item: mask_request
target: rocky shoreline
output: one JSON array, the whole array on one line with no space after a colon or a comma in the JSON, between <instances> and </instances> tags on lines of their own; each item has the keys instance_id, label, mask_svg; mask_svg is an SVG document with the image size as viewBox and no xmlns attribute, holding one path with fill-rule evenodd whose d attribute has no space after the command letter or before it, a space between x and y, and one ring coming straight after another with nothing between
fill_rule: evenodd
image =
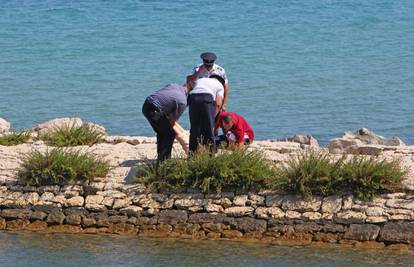
<instances>
[{"instance_id":1,"label":"rocky shoreline","mask_svg":"<svg viewBox=\"0 0 414 267\"><path fill-rule=\"evenodd\" d=\"M20 184L17 175L21 155L33 149L44 151L49 148L44 142L32 140L24 144L13 146L0 146L0 230L23 230L49 232L126 234L150 237L194 238L228 239L272 243L315 244L326 244L356 247L410 247L414 242L414 195L404 192L384 195L371 201L360 201L349 195L345 195L302 199L295 196L273 191L249 192L225 192L213 194L203 194L194 191L157 193L149 191L144 186L130 182L135 175L134 166L139 162L148 158L156 158L155 138L147 137L105 136L105 142L91 147L79 146L74 149L85 150L110 160L111 170L107 177L77 185L32 187ZM336 139L328 148L319 148L318 142L310 137L295 137L290 140L280 141L258 141L253 143L252 147L263 151L269 159L275 162L283 162L291 155L310 148L321 149L339 156L344 152L357 151L361 154L374 155L386 158L400 158L404 166L409 169L409 174L404 184L406 190L414 190L414 177L412 169L414 162L414 146L407 146L395 139L389 143L380 137L375 144L373 134L364 132L358 138L358 133L352 137L348 132L345 137ZM182 153L180 146L176 143L173 148L176 154Z\"/></svg>"}]
</instances>

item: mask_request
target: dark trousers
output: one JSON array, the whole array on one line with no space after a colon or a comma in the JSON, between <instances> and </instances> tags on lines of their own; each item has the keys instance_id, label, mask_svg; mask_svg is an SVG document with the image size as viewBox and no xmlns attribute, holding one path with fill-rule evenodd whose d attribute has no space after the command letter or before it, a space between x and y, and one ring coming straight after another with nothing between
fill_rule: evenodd
<instances>
[{"instance_id":1,"label":"dark trousers","mask_svg":"<svg viewBox=\"0 0 414 267\"><path fill-rule=\"evenodd\" d=\"M210 94L191 94L188 99L190 122L191 126L190 131L190 137L189 148L190 152L196 151L199 142L205 145L209 145L213 153L215 152L214 131L215 102Z\"/></svg>"},{"instance_id":2,"label":"dark trousers","mask_svg":"<svg viewBox=\"0 0 414 267\"><path fill-rule=\"evenodd\" d=\"M157 155L158 153L157 159L160 161L171 158L171 153L174 141L176 135L170 123L165 115L155 106L147 100L143 103L142 112L149 122L153 129L157 134Z\"/></svg>"}]
</instances>

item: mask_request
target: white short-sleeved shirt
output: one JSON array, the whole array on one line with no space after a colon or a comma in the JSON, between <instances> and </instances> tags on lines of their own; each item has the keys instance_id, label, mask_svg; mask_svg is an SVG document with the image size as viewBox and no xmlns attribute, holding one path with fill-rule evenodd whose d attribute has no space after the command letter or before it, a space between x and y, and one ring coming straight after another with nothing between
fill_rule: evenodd
<instances>
[{"instance_id":1,"label":"white short-sleeved shirt","mask_svg":"<svg viewBox=\"0 0 414 267\"><path fill-rule=\"evenodd\" d=\"M228 81L225 70L220 66L216 64L214 64L212 68L210 70L199 74L198 78L207 78L211 76L209 75L215 74L220 76L224 79L226 84L228 84ZM199 65L194 67L192 71L192 74L196 73L198 70L203 64L199 64Z\"/></svg>"},{"instance_id":2,"label":"white short-sleeved shirt","mask_svg":"<svg viewBox=\"0 0 414 267\"><path fill-rule=\"evenodd\" d=\"M189 95L196 94L208 94L212 95L214 100L215 100L217 96L223 97L224 95L224 90L223 86L217 79L213 78L199 78L199 79L195 81L195 84L192 90L190 91Z\"/></svg>"}]
</instances>

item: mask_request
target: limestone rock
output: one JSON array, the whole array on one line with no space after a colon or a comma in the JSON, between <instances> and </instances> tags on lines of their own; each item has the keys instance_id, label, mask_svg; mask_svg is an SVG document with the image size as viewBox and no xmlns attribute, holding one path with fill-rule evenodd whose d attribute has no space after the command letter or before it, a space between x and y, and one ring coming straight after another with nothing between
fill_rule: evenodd
<instances>
[{"instance_id":1,"label":"limestone rock","mask_svg":"<svg viewBox=\"0 0 414 267\"><path fill-rule=\"evenodd\" d=\"M295 142L300 144L303 145L307 145L314 148L319 148L319 144L317 140L311 135L296 135L292 137L288 137L287 140L291 142Z\"/></svg>"},{"instance_id":2,"label":"limestone rock","mask_svg":"<svg viewBox=\"0 0 414 267\"><path fill-rule=\"evenodd\" d=\"M130 206L120 209L120 212L123 214L125 214L129 216L135 216L140 215L140 214L143 209L141 207L135 206Z\"/></svg>"},{"instance_id":3,"label":"limestone rock","mask_svg":"<svg viewBox=\"0 0 414 267\"><path fill-rule=\"evenodd\" d=\"M401 199L390 199L386 201L386 206L394 208L403 209L408 209L413 210L414 208L414 199L407 199L409 200Z\"/></svg>"},{"instance_id":4,"label":"limestone rock","mask_svg":"<svg viewBox=\"0 0 414 267\"><path fill-rule=\"evenodd\" d=\"M317 220L321 219L322 215L318 212L305 212L302 214L302 218L306 220L312 220L310 221Z\"/></svg>"},{"instance_id":5,"label":"limestone rock","mask_svg":"<svg viewBox=\"0 0 414 267\"><path fill-rule=\"evenodd\" d=\"M224 214L200 213L194 213L196 214L191 214L188 221L191 223L206 223L210 222L217 223L221 223L226 219L226 215Z\"/></svg>"},{"instance_id":6,"label":"limestone rock","mask_svg":"<svg viewBox=\"0 0 414 267\"><path fill-rule=\"evenodd\" d=\"M75 196L77 197L73 197L66 200L65 205L65 206L70 207L80 207L84 205L84 198L81 196Z\"/></svg>"},{"instance_id":7,"label":"limestone rock","mask_svg":"<svg viewBox=\"0 0 414 267\"><path fill-rule=\"evenodd\" d=\"M11 124L9 122L2 118L0 118L0 134L9 132L10 128L11 128Z\"/></svg>"},{"instance_id":8,"label":"limestone rock","mask_svg":"<svg viewBox=\"0 0 414 267\"><path fill-rule=\"evenodd\" d=\"M366 218L366 222L368 223L372 223L374 224L379 223L377 224L383 223L388 221L387 217L385 216L369 216Z\"/></svg>"},{"instance_id":9,"label":"limestone rock","mask_svg":"<svg viewBox=\"0 0 414 267\"><path fill-rule=\"evenodd\" d=\"M32 211L31 210L23 209L5 209L1 211L1 216L7 219L29 219L32 213Z\"/></svg>"},{"instance_id":10,"label":"limestone rock","mask_svg":"<svg viewBox=\"0 0 414 267\"><path fill-rule=\"evenodd\" d=\"M347 210L349 211L340 212L337 214L335 218L334 217L335 222L347 224L350 223L364 223L365 220L367 216L364 213L352 211Z\"/></svg>"},{"instance_id":11,"label":"limestone rock","mask_svg":"<svg viewBox=\"0 0 414 267\"><path fill-rule=\"evenodd\" d=\"M187 212L183 210L162 210L160 213L159 218L159 222L171 224L184 223L187 221L188 217Z\"/></svg>"},{"instance_id":12,"label":"limestone rock","mask_svg":"<svg viewBox=\"0 0 414 267\"><path fill-rule=\"evenodd\" d=\"M264 220L257 219L246 217L244 218L239 218L235 219L234 224L235 228L238 230L246 233L251 232L255 232L262 233L266 231L267 226L267 222Z\"/></svg>"},{"instance_id":13,"label":"limestone rock","mask_svg":"<svg viewBox=\"0 0 414 267\"><path fill-rule=\"evenodd\" d=\"M351 224L349 228L346 231L344 237L346 239L356 240L361 241L375 241L378 236L380 229L380 227L376 225L368 224Z\"/></svg>"},{"instance_id":14,"label":"limestone rock","mask_svg":"<svg viewBox=\"0 0 414 267\"><path fill-rule=\"evenodd\" d=\"M400 138L396 137L385 138L385 137L377 135L365 128L361 128L354 133L352 132L345 132L344 136L339 138L335 138L330 141L328 146L330 153L338 154L343 153L363 153L371 155L377 155L380 151L380 146L405 146L404 142Z\"/></svg>"},{"instance_id":15,"label":"limestone rock","mask_svg":"<svg viewBox=\"0 0 414 267\"><path fill-rule=\"evenodd\" d=\"M80 118L56 118L58 119L53 119L38 125L32 129L33 131L38 133L38 135L42 135L46 134L51 133L57 128L65 127L69 127L73 126L74 127L78 127L82 126L83 122Z\"/></svg>"},{"instance_id":16,"label":"limestone rock","mask_svg":"<svg viewBox=\"0 0 414 267\"><path fill-rule=\"evenodd\" d=\"M47 216L48 215L44 212L40 211L35 211L31 214L30 219L33 220L39 220L43 221Z\"/></svg>"},{"instance_id":17,"label":"limestone rock","mask_svg":"<svg viewBox=\"0 0 414 267\"><path fill-rule=\"evenodd\" d=\"M63 212L57 211L49 214L47 218L47 223L50 224L62 224L65 218L65 216Z\"/></svg>"},{"instance_id":18,"label":"limestone rock","mask_svg":"<svg viewBox=\"0 0 414 267\"><path fill-rule=\"evenodd\" d=\"M206 211L209 212L223 212L224 210L222 206L221 205L213 204L207 204L205 207Z\"/></svg>"},{"instance_id":19,"label":"limestone rock","mask_svg":"<svg viewBox=\"0 0 414 267\"><path fill-rule=\"evenodd\" d=\"M80 225L82 220L82 217L80 215L72 214L67 216L66 215L65 222L66 224L75 225Z\"/></svg>"},{"instance_id":20,"label":"limestone rock","mask_svg":"<svg viewBox=\"0 0 414 267\"><path fill-rule=\"evenodd\" d=\"M303 211L317 211L320 209L321 205L322 202L320 197L316 197L314 196L307 198L309 199L304 199L299 197L290 195L290 196L285 197L284 201L282 203L282 209L286 210Z\"/></svg>"},{"instance_id":21,"label":"limestone rock","mask_svg":"<svg viewBox=\"0 0 414 267\"><path fill-rule=\"evenodd\" d=\"M387 222L382 228L380 232L380 240L383 241L397 243L414 243L414 223L410 222Z\"/></svg>"},{"instance_id":22,"label":"limestone rock","mask_svg":"<svg viewBox=\"0 0 414 267\"><path fill-rule=\"evenodd\" d=\"M254 209L255 208L249 207L230 207L226 209L225 208L224 213L230 216L239 217L249 215L253 213Z\"/></svg>"},{"instance_id":23,"label":"limestone rock","mask_svg":"<svg viewBox=\"0 0 414 267\"><path fill-rule=\"evenodd\" d=\"M201 206L207 204L207 200L205 199L177 199L176 201L175 199L174 205L179 209L184 209L195 206Z\"/></svg>"},{"instance_id":24,"label":"limestone rock","mask_svg":"<svg viewBox=\"0 0 414 267\"><path fill-rule=\"evenodd\" d=\"M23 194L23 198L30 204L33 205L37 203L39 199L39 196L37 192L29 192L31 193L27 193Z\"/></svg>"},{"instance_id":25,"label":"limestone rock","mask_svg":"<svg viewBox=\"0 0 414 267\"><path fill-rule=\"evenodd\" d=\"M223 223L203 223L202 226L203 230L204 230L208 232L215 232L220 233L227 228L226 227Z\"/></svg>"},{"instance_id":26,"label":"limestone rock","mask_svg":"<svg viewBox=\"0 0 414 267\"><path fill-rule=\"evenodd\" d=\"M268 208L262 207L258 207L255 211L256 216L259 218L267 219L270 218L282 218L285 216L285 212L279 208L277 207L266 207Z\"/></svg>"},{"instance_id":27,"label":"limestone rock","mask_svg":"<svg viewBox=\"0 0 414 267\"><path fill-rule=\"evenodd\" d=\"M101 211L106 209L104 205L102 203L104 199L104 197L100 195L90 195L86 197L85 204L85 208L89 210L96 211Z\"/></svg>"},{"instance_id":28,"label":"limestone rock","mask_svg":"<svg viewBox=\"0 0 414 267\"><path fill-rule=\"evenodd\" d=\"M288 210L285 215L287 219L292 219L290 220L296 219L300 219L302 215L301 213L296 211L292 211Z\"/></svg>"},{"instance_id":29,"label":"limestone rock","mask_svg":"<svg viewBox=\"0 0 414 267\"><path fill-rule=\"evenodd\" d=\"M249 194L249 198L248 202L250 202L250 205L259 206L263 206L265 202L265 197L255 194Z\"/></svg>"},{"instance_id":30,"label":"limestone rock","mask_svg":"<svg viewBox=\"0 0 414 267\"><path fill-rule=\"evenodd\" d=\"M338 196L331 196L323 198L321 210L324 213L330 213L332 214L337 212L340 211L340 210L342 206L342 198Z\"/></svg>"},{"instance_id":31,"label":"limestone rock","mask_svg":"<svg viewBox=\"0 0 414 267\"><path fill-rule=\"evenodd\" d=\"M243 235L240 231L236 230L224 230L223 233L222 232L224 238L234 239L235 238L241 238Z\"/></svg>"},{"instance_id":32,"label":"limestone rock","mask_svg":"<svg viewBox=\"0 0 414 267\"><path fill-rule=\"evenodd\" d=\"M248 201L248 195L237 195L239 196L235 196L233 200L233 204L236 206L245 206L247 201Z\"/></svg>"},{"instance_id":33,"label":"limestone rock","mask_svg":"<svg viewBox=\"0 0 414 267\"><path fill-rule=\"evenodd\" d=\"M384 213L384 209L380 207L368 207L365 212L366 212L367 216L371 216L378 217L383 215Z\"/></svg>"},{"instance_id":34,"label":"limestone rock","mask_svg":"<svg viewBox=\"0 0 414 267\"><path fill-rule=\"evenodd\" d=\"M113 204L113 209L119 209L127 207L131 204L131 200L128 198L124 198L126 199L115 199L114 203Z\"/></svg>"},{"instance_id":35,"label":"limestone rock","mask_svg":"<svg viewBox=\"0 0 414 267\"><path fill-rule=\"evenodd\" d=\"M54 198L55 197L53 193L51 192L44 192L41 196L40 200L46 202L51 202Z\"/></svg>"}]
</instances>

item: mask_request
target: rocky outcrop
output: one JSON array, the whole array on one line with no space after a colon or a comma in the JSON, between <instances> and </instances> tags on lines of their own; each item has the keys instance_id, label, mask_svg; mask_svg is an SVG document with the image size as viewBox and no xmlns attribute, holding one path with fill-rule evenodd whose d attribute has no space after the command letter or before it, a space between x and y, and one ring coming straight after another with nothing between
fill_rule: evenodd
<instances>
[{"instance_id":1,"label":"rocky outcrop","mask_svg":"<svg viewBox=\"0 0 414 267\"><path fill-rule=\"evenodd\" d=\"M54 131L58 128L65 127L81 127L82 125L86 125L95 130L105 135L106 135L106 130L103 126L90 122L86 122L82 121L82 119L75 117L71 118L61 118L53 119L43 123L39 124L36 126L32 128L32 133L33 133L38 136L41 135L52 133Z\"/></svg>"},{"instance_id":2,"label":"rocky outcrop","mask_svg":"<svg viewBox=\"0 0 414 267\"><path fill-rule=\"evenodd\" d=\"M9 132L10 128L11 128L11 124L9 122L2 118L0 118L0 134L6 133Z\"/></svg>"},{"instance_id":3,"label":"rocky outcrop","mask_svg":"<svg viewBox=\"0 0 414 267\"><path fill-rule=\"evenodd\" d=\"M405 146L404 142L398 137L393 137L387 138L380 136L369 130L365 128L361 128L354 133L352 132L345 132L344 136L330 140L329 145L329 152L336 154L347 153L354 154L375 155L379 155L384 149L384 147L394 146Z\"/></svg>"},{"instance_id":4,"label":"rocky outcrop","mask_svg":"<svg viewBox=\"0 0 414 267\"><path fill-rule=\"evenodd\" d=\"M308 146L312 148L319 148L319 144L317 140L311 135L294 135L293 137L289 137L288 136L287 141L299 143L299 144Z\"/></svg>"}]
</instances>

